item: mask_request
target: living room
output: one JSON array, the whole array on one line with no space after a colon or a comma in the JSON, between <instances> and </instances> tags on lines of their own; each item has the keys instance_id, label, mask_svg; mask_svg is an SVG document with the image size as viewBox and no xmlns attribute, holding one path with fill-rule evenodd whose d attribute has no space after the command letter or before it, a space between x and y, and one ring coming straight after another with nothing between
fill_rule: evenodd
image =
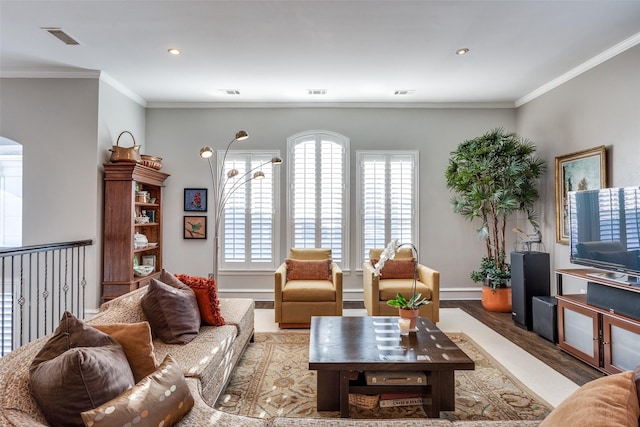
<instances>
[{"instance_id":1,"label":"living room","mask_svg":"<svg viewBox=\"0 0 640 427\"><path fill-rule=\"evenodd\" d=\"M277 150L285 161L280 170L279 211L287 212L287 138L307 130L326 130L346 136L350 142L350 169L355 172L356 150L417 150L419 154L419 236L420 260L441 272L441 300L479 299L481 286L470 281L469 273L476 268L485 246L476 238L473 225L452 212L444 175L450 153L460 142L501 126L533 141L549 169L540 182L540 198L537 205L545 250L551 254L551 269L572 268L567 245L556 242L556 184L553 166L555 157L603 145L607 151L607 187L637 186L640 181L638 113L640 109L640 49L637 31L618 40L628 42L608 57L585 65L591 57L564 70L572 75L556 85L530 87L516 106L516 100L483 103L441 102L395 105L388 103L359 105L350 103L254 105L221 103L176 104L168 103L146 104L119 83L99 71L63 72L37 75L3 71L0 83L0 135L24 145L23 245L89 239L95 243L88 249L87 282L88 312L95 312L101 301L102 229L104 211L102 164L108 162L109 150L122 130L131 131L143 152L164 158L162 171L170 174L165 190L164 266L170 271L205 276L212 270L212 240L184 240L182 230L184 188L208 188L211 184L208 166L197 154L204 144L222 150L237 131L244 128L251 136L238 150ZM250 297L258 301L273 301L273 267L247 274L222 270L219 282L220 297ZM357 262L356 223L350 224L348 263L342 267L345 273L344 301L362 301L362 279ZM281 214L277 238L280 243L274 265L279 264L288 254L286 215ZM356 178L350 172L351 217L356 217ZM531 231L524 218L515 218L508 228L519 227ZM615 43L598 51L608 51ZM233 64L220 64L231 69Z\"/></svg>"}]
</instances>

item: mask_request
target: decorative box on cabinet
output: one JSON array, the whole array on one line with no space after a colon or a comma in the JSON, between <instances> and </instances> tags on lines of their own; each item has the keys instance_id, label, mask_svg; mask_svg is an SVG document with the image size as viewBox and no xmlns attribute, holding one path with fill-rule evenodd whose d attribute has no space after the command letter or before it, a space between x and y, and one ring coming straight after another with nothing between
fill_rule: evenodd
<instances>
[{"instance_id":1,"label":"decorative box on cabinet","mask_svg":"<svg viewBox=\"0 0 640 427\"><path fill-rule=\"evenodd\" d=\"M170 176L152 168L134 163L122 163L104 164L104 219L103 242L103 300L108 300L148 284L152 277L157 277L162 268L162 254L163 250L162 227L163 223L162 206L164 181ZM141 265L143 256L155 257L155 271L148 276L140 277L134 275L134 256ZM155 247L134 248L134 233L145 234L149 243L156 243ZM137 224L134 217L141 216L143 210L153 212L153 220L143 224ZM150 201L136 199L136 186L139 190L148 192Z\"/></svg>"},{"instance_id":2,"label":"decorative box on cabinet","mask_svg":"<svg viewBox=\"0 0 640 427\"><path fill-rule=\"evenodd\" d=\"M522 326L529 330L533 329L532 298L536 296L550 296L550 267L549 254L541 252L511 252L511 259L512 314L512 319L517 325Z\"/></svg>"},{"instance_id":3,"label":"decorative box on cabinet","mask_svg":"<svg viewBox=\"0 0 640 427\"><path fill-rule=\"evenodd\" d=\"M585 269L557 270L558 291L562 293L562 276L566 275L597 283L598 300L606 299L606 292L609 287L613 297L608 300L614 305L609 304L606 309L588 303L594 298L588 293L595 288L591 284L587 289L587 294L558 295L558 344L560 348L600 370L612 374L635 369L640 359L640 319L617 313L617 301L635 300L640 292L638 287L624 285L603 279L596 279L588 274L596 271ZM621 299L620 292L627 295L626 299Z\"/></svg>"}]
</instances>

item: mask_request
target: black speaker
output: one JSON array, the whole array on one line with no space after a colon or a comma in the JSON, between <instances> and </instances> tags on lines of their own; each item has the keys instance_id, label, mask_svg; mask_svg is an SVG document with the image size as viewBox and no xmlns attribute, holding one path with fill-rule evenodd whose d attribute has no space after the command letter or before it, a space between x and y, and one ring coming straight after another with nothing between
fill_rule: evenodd
<instances>
[{"instance_id":1,"label":"black speaker","mask_svg":"<svg viewBox=\"0 0 640 427\"><path fill-rule=\"evenodd\" d=\"M627 291L626 289L622 289L593 282L588 282L587 289L587 304L596 306L612 312L628 316L636 319L640 319L640 293Z\"/></svg>"},{"instance_id":2,"label":"black speaker","mask_svg":"<svg viewBox=\"0 0 640 427\"><path fill-rule=\"evenodd\" d=\"M532 298L535 296L550 296L550 262L548 253L536 252L511 252L511 276L512 298L512 318L516 325L522 326L531 331L533 325L532 316Z\"/></svg>"},{"instance_id":3,"label":"black speaker","mask_svg":"<svg viewBox=\"0 0 640 427\"><path fill-rule=\"evenodd\" d=\"M552 342L557 343L558 341L557 316L557 300L555 297L547 296L537 296L532 298L532 306L533 328L534 332Z\"/></svg>"}]
</instances>

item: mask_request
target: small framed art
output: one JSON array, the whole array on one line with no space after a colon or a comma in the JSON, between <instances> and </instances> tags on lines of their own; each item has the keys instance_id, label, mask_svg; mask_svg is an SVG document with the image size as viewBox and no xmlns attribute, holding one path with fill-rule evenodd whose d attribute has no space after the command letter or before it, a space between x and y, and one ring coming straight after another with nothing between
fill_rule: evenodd
<instances>
[{"instance_id":1,"label":"small framed art","mask_svg":"<svg viewBox=\"0 0 640 427\"><path fill-rule=\"evenodd\" d=\"M184 216L183 227L183 239L207 239L207 216Z\"/></svg>"},{"instance_id":2,"label":"small framed art","mask_svg":"<svg viewBox=\"0 0 640 427\"><path fill-rule=\"evenodd\" d=\"M557 157L555 159L556 203L556 243L569 244L568 191L601 189L606 187L606 149L604 145L594 148Z\"/></svg>"},{"instance_id":3,"label":"small framed art","mask_svg":"<svg viewBox=\"0 0 640 427\"><path fill-rule=\"evenodd\" d=\"M184 211L207 212L207 189L201 188L184 188Z\"/></svg>"}]
</instances>

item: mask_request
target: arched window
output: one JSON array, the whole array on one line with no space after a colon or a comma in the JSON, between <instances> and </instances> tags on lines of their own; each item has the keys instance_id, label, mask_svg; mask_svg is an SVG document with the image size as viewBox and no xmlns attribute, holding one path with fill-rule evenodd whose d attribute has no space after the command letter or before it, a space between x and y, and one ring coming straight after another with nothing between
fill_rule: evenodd
<instances>
[{"instance_id":1,"label":"arched window","mask_svg":"<svg viewBox=\"0 0 640 427\"><path fill-rule=\"evenodd\" d=\"M342 135L328 131L309 131L288 137L289 160L287 164L289 185L288 210L288 242L290 247L305 248L321 247L331 249L333 260L343 267L348 265L347 253L349 232L348 225L348 195L349 139Z\"/></svg>"}]
</instances>

